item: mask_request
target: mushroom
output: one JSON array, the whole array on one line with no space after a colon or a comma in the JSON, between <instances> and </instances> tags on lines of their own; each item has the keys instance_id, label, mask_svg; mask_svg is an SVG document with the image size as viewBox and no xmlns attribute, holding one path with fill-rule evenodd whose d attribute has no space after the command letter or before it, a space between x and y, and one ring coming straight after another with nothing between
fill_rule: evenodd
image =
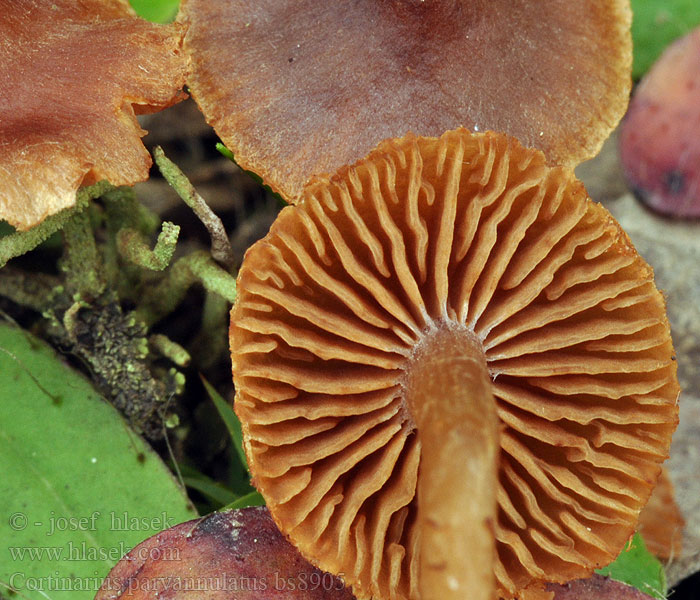
<instances>
[{"instance_id":1,"label":"mushroom","mask_svg":"<svg viewBox=\"0 0 700 600\"><path fill-rule=\"evenodd\" d=\"M181 100L187 62L181 52L182 25L157 26L137 18L125 0L0 0L0 128L0 217L20 229L27 229L39 223L47 216L74 204L77 187L107 178L113 185L128 185L147 178L151 160L139 138L145 133L138 125L134 113L158 110Z\"/></svg>"},{"instance_id":2,"label":"mushroom","mask_svg":"<svg viewBox=\"0 0 700 600\"><path fill-rule=\"evenodd\" d=\"M241 420L251 473L279 527L311 562L344 578L358 598L493 598L493 586L505 597L522 596L548 582L563 582L582 577L613 560L633 531L668 451L677 420L678 383L663 298L654 285L652 272L606 209L592 202L569 168L547 166L544 155L504 135L459 129L435 138L409 136L384 142L364 159L306 187L299 203L283 209L267 236L248 250L238 278L238 298L232 310L230 330L237 413Z\"/></svg>"},{"instance_id":3,"label":"mushroom","mask_svg":"<svg viewBox=\"0 0 700 600\"><path fill-rule=\"evenodd\" d=\"M631 84L631 14L628 0L604 0L565 2L559 0L478 2L459 0L364 0L357 2L333 2L268 0L216 2L208 0L185 0L181 15L189 26L184 45L193 65L187 83L200 108L242 167L257 172L272 189L293 200L313 174L330 173L365 156L379 141L409 132L434 136L454 127L502 131L519 138L524 145L542 149L551 163L573 165L593 156L625 112Z\"/></svg>"},{"instance_id":4,"label":"mushroom","mask_svg":"<svg viewBox=\"0 0 700 600\"><path fill-rule=\"evenodd\" d=\"M143 541L125 554L104 579L93 600L354 600L349 591L336 578L311 567L282 536L264 507L249 507L240 509L220 511L173 526Z\"/></svg>"},{"instance_id":5,"label":"mushroom","mask_svg":"<svg viewBox=\"0 0 700 600\"><path fill-rule=\"evenodd\" d=\"M683 543L682 534L685 523L680 509L675 499L674 488L667 470L662 468L655 487L648 502L640 514L638 529L648 550L664 562L681 557Z\"/></svg>"},{"instance_id":6,"label":"mushroom","mask_svg":"<svg viewBox=\"0 0 700 600\"><path fill-rule=\"evenodd\" d=\"M671 217L700 219L700 26L668 47L637 87L621 127L619 139L621 162L625 178L637 197L652 210Z\"/></svg>"}]
</instances>

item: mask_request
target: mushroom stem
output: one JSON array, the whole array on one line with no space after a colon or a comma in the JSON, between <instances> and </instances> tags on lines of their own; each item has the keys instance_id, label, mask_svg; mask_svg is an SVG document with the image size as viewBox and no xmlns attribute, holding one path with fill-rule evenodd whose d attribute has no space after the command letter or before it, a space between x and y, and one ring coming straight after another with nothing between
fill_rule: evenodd
<instances>
[{"instance_id":1,"label":"mushroom stem","mask_svg":"<svg viewBox=\"0 0 700 600\"><path fill-rule=\"evenodd\" d=\"M497 507L496 495L499 430L495 401L491 392L491 381L481 345L473 333L465 329L444 326L429 332L412 357L406 387L406 399L421 442L421 459L418 481L418 517L421 536L419 555L419 590L421 600L441 599L493 599L495 587L494 570L495 548L494 525Z\"/></svg>"}]
</instances>

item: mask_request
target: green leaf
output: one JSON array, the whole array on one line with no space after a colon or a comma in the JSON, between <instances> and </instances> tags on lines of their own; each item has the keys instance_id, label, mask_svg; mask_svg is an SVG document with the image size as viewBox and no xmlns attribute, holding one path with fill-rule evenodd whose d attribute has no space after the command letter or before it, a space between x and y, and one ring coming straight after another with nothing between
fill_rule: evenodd
<instances>
[{"instance_id":1,"label":"green leaf","mask_svg":"<svg viewBox=\"0 0 700 600\"><path fill-rule=\"evenodd\" d=\"M130 0L130 4L139 15L145 19L153 22L164 23L172 21L175 17L177 13L179 5L179 0Z\"/></svg>"},{"instance_id":2,"label":"green leaf","mask_svg":"<svg viewBox=\"0 0 700 600\"><path fill-rule=\"evenodd\" d=\"M239 498L226 506L221 508L219 512L236 509L244 508L254 506L265 506L265 501L262 495L259 492L255 491Z\"/></svg>"},{"instance_id":3,"label":"green leaf","mask_svg":"<svg viewBox=\"0 0 700 600\"><path fill-rule=\"evenodd\" d=\"M183 482L187 487L198 491L206 497L211 502L222 506L234 501L237 497L235 493L214 481L205 479L183 477Z\"/></svg>"},{"instance_id":4,"label":"green leaf","mask_svg":"<svg viewBox=\"0 0 700 600\"><path fill-rule=\"evenodd\" d=\"M64 364L50 347L18 328L0 323L0 500L0 590L14 584L20 597L29 600L91 600L104 577L123 554L147 537L196 515L185 494L160 459L143 440L131 431L117 412L101 399L87 380Z\"/></svg>"},{"instance_id":5,"label":"green leaf","mask_svg":"<svg viewBox=\"0 0 700 600\"><path fill-rule=\"evenodd\" d=\"M242 465L248 470L246 457L243 449L242 432L240 422L234 412L230 404L225 401L211 384L202 377L203 384L210 398L214 403L229 432L232 441Z\"/></svg>"},{"instance_id":6,"label":"green leaf","mask_svg":"<svg viewBox=\"0 0 700 600\"><path fill-rule=\"evenodd\" d=\"M275 191L265 182L261 176L254 172L246 169L237 163L233 152L221 142L217 142L215 146L217 151L235 164L245 173L260 185L271 195L277 200L280 208L287 206L287 202L279 193Z\"/></svg>"},{"instance_id":7,"label":"green leaf","mask_svg":"<svg viewBox=\"0 0 700 600\"><path fill-rule=\"evenodd\" d=\"M662 600L666 598L666 581L664 567L647 549L642 537L637 532L615 561L606 567L600 569L596 572L632 586L653 597Z\"/></svg>"},{"instance_id":8,"label":"green leaf","mask_svg":"<svg viewBox=\"0 0 700 600\"><path fill-rule=\"evenodd\" d=\"M217 142L215 146L216 150L220 152L223 156L227 158L231 161L235 163L234 153L226 147L223 143Z\"/></svg>"},{"instance_id":9,"label":"green leaf","mask_svg":"<svg viewBox=\"0 0 700 600\"><path fill-rule=\"evenodd\" d=\"M633 16L632 32L634 48L633 78L638 79L646 72L670 43L674 40L684 35L700 23L700 2L696 0L632 0Z\"/></svg>"},{"instance_id":10,"label":"green leaf","mask_svg":"<svg viewBox=\"0 0 700 600\"><path fill-rule=\"evenodd\" d=\"M198 491L217 507L229 504L238 498L237 494L220 483L213 480L204 474L191 467L184 465L179 465L184 483L187 487Z\"/></svg>"}]
</instances>

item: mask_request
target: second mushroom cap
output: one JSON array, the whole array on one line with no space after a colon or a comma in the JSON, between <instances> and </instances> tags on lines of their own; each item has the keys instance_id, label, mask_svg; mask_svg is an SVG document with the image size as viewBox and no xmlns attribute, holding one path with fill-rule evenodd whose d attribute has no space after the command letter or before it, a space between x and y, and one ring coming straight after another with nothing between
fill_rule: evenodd
<instances>
[{"instance_id":1,"label":"second mushroom cap","mask_svg":"<svg viewBox=\"0 0 700 600\"><path fill-rule=\"evenodd\" d=\"M631 14L628 0L479 0L369 0L329 2L314 0L232 0L224 2L185 0L182 13L189 26L184 48L193 61L188 86L209 122L233 152L239 165L260 175L269 186L289 199L295 199L311 175L330 173L365 156L379 141L412 132L434 136L460 125L477 131L498 130L519 138L525 145L542 149L551 164L573 165L594 155L625 112L631 84Z\"/></svg>"},{"instance_id":2,"label":"second mushroom cap","mask_svg":"<svg viewBox=\"0 0 700 600\"><path fill-rule=\"evenodd\" d=\"M74 204L78 187L106 179L115 185L131 185L148 177L151 158L140 139L143 134L134 114L159 110L181 100L187 62L181 51L183 27L177 24L161 26L137 18L125 0L0 0L0 189L0 219L22 230L35 226L46 217Z\"/></svg>"}]
</instances>

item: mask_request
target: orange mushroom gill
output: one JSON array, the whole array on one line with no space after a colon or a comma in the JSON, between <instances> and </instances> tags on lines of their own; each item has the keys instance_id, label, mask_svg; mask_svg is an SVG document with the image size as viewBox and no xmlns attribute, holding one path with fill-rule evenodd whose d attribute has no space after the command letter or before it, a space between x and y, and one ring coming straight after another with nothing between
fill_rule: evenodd
<instances>
[{"instance_id":1,"label":"orange mushroom gill","mask_svg":"<svg viewBox=\"0 0 700 600\"><path fill-rule=\"evenodd\" d=\"M500 134L471 134L462 128L431 139L411 135L383 143L366 158L306 187L299 204L284 209L266 237L248 251L238 278L239 297L232 311L231 338L237 412L241 419L251 471L279 527L311 562L344 578L358 598L445 599L520 597L548 582L564 582L585 576L613 560L634 530L667 453L677 419L678 383L663 298L653 283L652 272L605 209L591 202L569 168L548 168L544 155Z\"/></svg>"}]
</instances>

